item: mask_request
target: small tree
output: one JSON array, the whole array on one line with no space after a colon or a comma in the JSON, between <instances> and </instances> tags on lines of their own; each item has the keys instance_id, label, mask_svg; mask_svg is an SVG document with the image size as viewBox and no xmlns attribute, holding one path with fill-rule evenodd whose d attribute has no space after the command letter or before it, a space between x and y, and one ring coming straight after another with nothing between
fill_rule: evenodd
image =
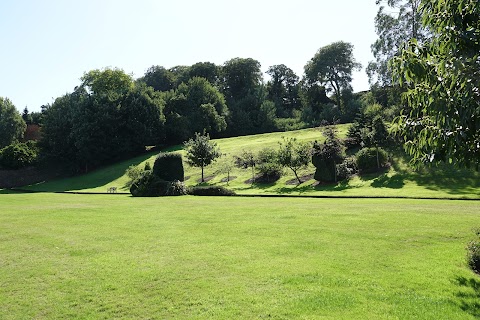
<instances>
[{"instance_id":1,"label":"small tree","mask_svg":"<svg viewBox=\"0 0 480 320\"><path fill-rule=\"evenodd\" d=\"M209 165L221 156L219 149L215 143L210 141L210 138L208 134L201 135L201 134L195 132L195 138L184 142L186 153L187 162L190 166L197 167L201 167L201 182L204 182L204 167Z\"/></svg>"},{"instance_id":2,"label":"small tree","mask_svg":"<svg viewBox=\"0 0 480 320\"><path fill-rule=\"evenodd\" d=\"M341 141L338 137L334 128L328 126L323 132L323 134L326 138L325 142L322 144L315 141L313 148L312 162L317 169L314 177L316 180L331 181L337 182L337 175L336 164L343 160L343 146Z\"/></svg>"},{"instance_id":3,"label":"small tree","mask_svg":"<svg viewBox=\"0 0 480 320\"><path fill-rule=\"evenodd\" d=\"M279 164L292 170L299 184L303 183L298 176L298 170L307 167L311 156L311 146L307 143L300 142L295 138L284 138L283 142L280 142L280 147L278 151L278 160Z\"/></svg>"},{"instance_id":4,"label":"small tree","mask_svg":"<svg viewBox=\"0 0 480 320\"><path fill-rule=\"evenodd\" d=\"M227 158L229 159L225 159L219 164L219 168L218 173L227 175L226 181L227 187L229 184L230 178L230 174L233 169L234 166L231 158Z\"/></svg>"},{"instance_id":5,"label":"small tree","mask_svg":"<svg viewBox=\"0 0 480 320\"><path fill-rule=\"evenodd\" d=\"M241 154L236 156L235 157L235 163L237 167L244 168L244 169L248 168L252 168L252 184L254 183L255 179L255 167L258 161L256 156L250 151L243 150Z\"/></svg>"}]
</instances>

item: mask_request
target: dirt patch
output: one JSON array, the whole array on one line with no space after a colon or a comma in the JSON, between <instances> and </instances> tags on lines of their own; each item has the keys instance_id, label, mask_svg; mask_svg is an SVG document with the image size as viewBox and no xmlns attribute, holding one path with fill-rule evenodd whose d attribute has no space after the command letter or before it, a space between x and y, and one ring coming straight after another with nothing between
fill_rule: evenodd
<instances>
[{"instance_id":1,"label":"dirt patch","mask_svg":"<svg viewBox=\"0 0 480 320\"><path fill-rule=\"evenodd\" d=\"M314 174L309 174L300 177L301 183L303 183L313 178ZM289 185L297 185L299 184L297 179L295 178L287 181L286 180L286 184Z\"/></svg>"},{"instance_id":2,"label":"dirt patch","mask_svg":"<svg viewBox=\"0 0 480 320\"><path fill-rule=\"evenodd\" d=\"M203 182L208 182L216 177L214 176L216 175L210 175L212 176L208 176L204 177L204 181ZM201 178L197 180L198 183L202 183L202 181Z\"/></svg>"},{"instance_id":3,"label":"dirt patch","mask_svg":"<svg viewBox=\"0 0 480 320\"><path fill-rule=\"evenodd\" d=\"M238 177L236 176L231 176L228 178L226 177L221 179L221 182L228 182L236 179Z\"/></svg>"}]
</instances>

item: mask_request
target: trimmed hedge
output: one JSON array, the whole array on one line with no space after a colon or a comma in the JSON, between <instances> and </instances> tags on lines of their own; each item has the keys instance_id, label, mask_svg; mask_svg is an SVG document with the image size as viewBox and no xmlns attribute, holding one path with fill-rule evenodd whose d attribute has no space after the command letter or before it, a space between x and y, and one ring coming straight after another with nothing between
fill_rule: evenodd
<instances>
[{"instance_id":1,"label":"trimmed hedge","mask_svg":"<svg viewBox=\"0 0 480 320\"><path fill-rule=\"evenodd\" d=\"M164 153L162 152L158 154L153 167L153 174L159 178L166 181L173 181L177 180L180 181L184 181L184 171L182 158L181 154L177 153Z\"/></svg>"},{"instance_id":2,"label":"trimmed hedge","mask_svg":"<svg viewBox=\"0 0 480 320\"><path fill-rule=\"evenodd\" d=\"M197 187L192 187L188 189L188 194L192 195L201 196L231 196L235 195L235 192L221 186L195 186Z\"/></svg>"}]
</instances>

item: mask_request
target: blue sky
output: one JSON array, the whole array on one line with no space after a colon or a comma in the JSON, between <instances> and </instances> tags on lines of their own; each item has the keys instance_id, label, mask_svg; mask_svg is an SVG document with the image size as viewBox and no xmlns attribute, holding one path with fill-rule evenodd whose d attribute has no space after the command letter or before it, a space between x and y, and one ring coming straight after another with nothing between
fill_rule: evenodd
<instances>
[{"instance_id":1,"label":"blue sky","mask_svg":"<svg viewBox=\"0 0 480 320\"><path fill-rule=\"evenodd\" d=\"M336 41L345 41L354 44L354 56L364 67L361 71L354 74L354 91L368 90L368 81L364 68L373 58L369 46L375 41L374 20L377 9L374 0L328 0L255 0L232 1L210 0L197 1L193 0L85 0L79 1L57 0L0 0L0 96L9 98L20 111L26 106L32 111L39 111L42 104L52 103L55 98L73 90L80 82L79 78L89 70L110 67L118 67L138 78L152 65L160 65L168 68L178 65L190 65L198 62L209 61L220 65L234 57L253 58L261 62L263 72L270 66L284 63L302 77L304 66L314 55L319 48Z\"/></svg>"}]
</instances>

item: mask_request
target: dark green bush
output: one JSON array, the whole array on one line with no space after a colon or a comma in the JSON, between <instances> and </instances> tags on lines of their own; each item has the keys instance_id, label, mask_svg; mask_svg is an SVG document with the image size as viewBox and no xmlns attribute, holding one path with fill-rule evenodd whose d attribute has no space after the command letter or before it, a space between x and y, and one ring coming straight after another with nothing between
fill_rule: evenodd
<instances>
[{"instance_id":1,"label":"dark green bush","mask_svg":"<svg viewBox=\"0 0 480 320\"><path fill-rule=\"evenodd\" d=\"M169 181L173 181L177 180L180 181L184 181L184 171L182 158L181 154L177 153L165 153L161 152L157 157L154 164L153 171L154 175L163 180Z\"/></svg>"},{"instance_id":2,"label":"dark green bush","mask_svg":"<svg viewBox=\"0 0 480 320\"><path fill-rule=\"evenodd\" d=\"M19 169L36 163L38 156L38 149L35 142L29 141L25 143L14 143L0 150L0 167L11 169Z\"/></svg>"},{"instance_id":3,"label":"dark green bush","mask_svg":"<svg viewBox=\"0 0 480 320\"><path fill-rule=\"evenodd\" d=\"M170 182L161 179L155 175L150 171L144 171L144 173L136 180L132 182L130 189L132 196L137 197L155 197L162 196L166 195L167 191L170 186Z\"/></svg>"},{"instance_id":4,"label":"dark green bush","mask_svg":"<svg viewBox=\"0 0 480 320\"><path fill-rule=\"evenodd\" d=\"M379 169L377 163L377 148L362 148L356 155L356 163L358 168L360 172L370 172ZM383 167L387 164L388 159L386 151L378 147L378 161L381 169Z\"/></svg>"},{"instance_id":5,"label":"dark green bush","mask_svg":"<svg viewBox=\"0 0 480 320\"><path fill-rule=\"evenodd\" d=\"M221 186L195 186L197 187L192 187L188 189L188 194L192 195L201 196L231 196L235 195L235 192Z\"/></svg>"},{"instance_id":6,"label":"dark green bush","mask_svg":"<svg viewBox=\"0 0 480 320\"><path fill-rule=\"evenodd\" d=\"M477 237L477 238L469 243L467 246L467 262L470 268L475 272L480 274L480 228L479 228L475 230Z\"/></svg>"}]
</instances>

